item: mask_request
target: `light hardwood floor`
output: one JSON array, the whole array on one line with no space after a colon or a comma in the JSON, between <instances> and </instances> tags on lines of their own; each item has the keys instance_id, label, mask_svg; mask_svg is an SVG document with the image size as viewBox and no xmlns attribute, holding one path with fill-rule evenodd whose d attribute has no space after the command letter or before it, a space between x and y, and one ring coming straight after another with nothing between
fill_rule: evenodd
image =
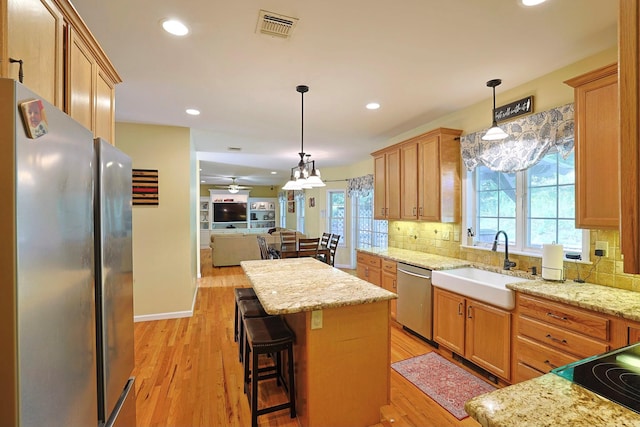
<instances>
[{"instance_id":1,"label":"light hardwood floor","mask_svg":"<svg viewBox=\"0 0 640 427\"><path fill-rule=\"evenodd\" d=\"M136 381L137 427L197 427L250 426L249 405L243 391L242 367L238 360L237 346L233 339L234 287L250 286L240 267L211 268L207 250L202 250L203 272L193 317L186 318L135 323ZM475 426L480 425L470 418L459 421L396 372L391 369L391 405L393 413L402 415L402 425L423 426ZM393 362L433 351L432 347L404 331L396 323L391 330L391 357ZM298 427L298 421L289 417L288 410L260 416L258 420L260 426ZM285 398L274 382L261 387L260 402L270 404ZM336 388L340 381L336 378Z\"/></svg>"}]
</instances>

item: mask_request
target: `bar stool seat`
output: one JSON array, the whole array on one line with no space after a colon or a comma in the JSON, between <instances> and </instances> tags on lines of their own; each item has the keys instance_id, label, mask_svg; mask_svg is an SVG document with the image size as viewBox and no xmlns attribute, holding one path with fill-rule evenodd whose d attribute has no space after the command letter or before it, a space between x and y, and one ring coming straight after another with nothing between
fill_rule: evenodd
<instances>
[{"instance_id":1,"label":"bar stool seat","mask_svg":"<svg viewBox=\"0 0 640 427\"><path fill-rule=\"evenodd\" d=\"M239 335L238 337L239 329L239 323L238 302L242 300L257 299L257 297L253 288L234 288L235 299L235 303L234 326L234 341L238 343Z\"/></svg>"},{"instance_id":2,"label":"bar stool seat","mask_svg":"<svg viewBox=\"0 0 640 427\"><path fill-rule=\"evenodd\" d=\"M240 362L243 362L243 355L245 338L244 325L244 319L251 318L264 317L269 316L258 299L239 300L238 303L239 327L238 335L239 349L239 358Z\"/></svg>"},{"instance_id":3,"label":"bar stool seat","mask_svg":"<svg viewBox=\"0 0 640 427\"><path fill-rule=\"evenodd\" d=\"M296 418L295 399L295 390L293 348L295 335L280 316L268 316L270 317L248 318L244 320L245 334L244 365L245 369L244 374L245 389L250 405L252 421L252 427L257 427L257 416L289 408L291 418ZM269 378L276 378L278 385L284 385L288 395L288 402L260 409L258 407L258 382ZM260 354L270 354L275 355L275 366L257 368ZM285 350L287 354L288 376L288 386L283 373L282 364L282 354Z\"/></svg>"}]
</instances>

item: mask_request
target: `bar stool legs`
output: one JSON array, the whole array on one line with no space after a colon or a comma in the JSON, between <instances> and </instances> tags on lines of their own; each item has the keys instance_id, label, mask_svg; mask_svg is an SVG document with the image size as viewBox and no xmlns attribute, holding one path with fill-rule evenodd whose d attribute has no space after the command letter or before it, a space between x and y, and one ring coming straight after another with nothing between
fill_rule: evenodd
<instances>
[{"instance_id":1,"label":"bar stool legs","mask_svg":"<svg viewBox=\"0 0 640 427\"><path fill-rule=\"evenodd\" d=\"M245 389L250 405L252 420L252 427L257 427L257 416L289 408L291 418L296 418L295 399L295 389L293 343L296 337L280 316L271 316L259 318L245 318L245 323L244 374ZM258 404L258 382L270 378L275 378L285 386L289 399L286 403L259 409ZM275 354L275 366L259 368L259 358L261 354ZM282 353L287 352L288 382L285 378L282 367Z\"/></svg>"}]
</instances>

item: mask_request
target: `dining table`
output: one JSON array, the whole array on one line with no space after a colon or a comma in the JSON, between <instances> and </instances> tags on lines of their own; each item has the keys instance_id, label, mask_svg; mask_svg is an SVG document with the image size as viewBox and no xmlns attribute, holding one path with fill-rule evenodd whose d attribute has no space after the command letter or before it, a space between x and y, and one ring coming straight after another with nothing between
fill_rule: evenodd
<instances>
[{"instance_id":1,"label":"dining table","mask_svg":"<svg viewBox=\"0 0 640 427\"><path fill-rule=\"evenodd\" d=\"M299 257L298 242L294 243L290 243L284 244L278 242L271 245L277 252L281 254L281 258L295 258ZM328 264L332 263L331 262L330 257L331 256L329 247L325 245L318 245L318 255L324 255L324 262ZM282 254L287 254L283 257Z\"/></svg>"}]
</instances>

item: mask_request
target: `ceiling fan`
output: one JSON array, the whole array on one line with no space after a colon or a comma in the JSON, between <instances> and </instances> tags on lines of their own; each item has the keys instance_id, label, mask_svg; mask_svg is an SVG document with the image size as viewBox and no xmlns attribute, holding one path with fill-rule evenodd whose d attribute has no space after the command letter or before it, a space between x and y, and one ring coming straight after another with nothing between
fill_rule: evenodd
<instances>
[{"instance_id":1,"label":"ceiling fan","mask_svg":"<svg viewBox=\"0 0 640 427\"><path fill-rule=\"evenodd\" d=\"M236 177L231 177L232 181L232 183L228 185L214 185L214 188L225 189L229 191L231 193L236 193L240 191L241 190L249 190L253 187L243 186L236 183Z\"/></svg>"}]
</instances>

